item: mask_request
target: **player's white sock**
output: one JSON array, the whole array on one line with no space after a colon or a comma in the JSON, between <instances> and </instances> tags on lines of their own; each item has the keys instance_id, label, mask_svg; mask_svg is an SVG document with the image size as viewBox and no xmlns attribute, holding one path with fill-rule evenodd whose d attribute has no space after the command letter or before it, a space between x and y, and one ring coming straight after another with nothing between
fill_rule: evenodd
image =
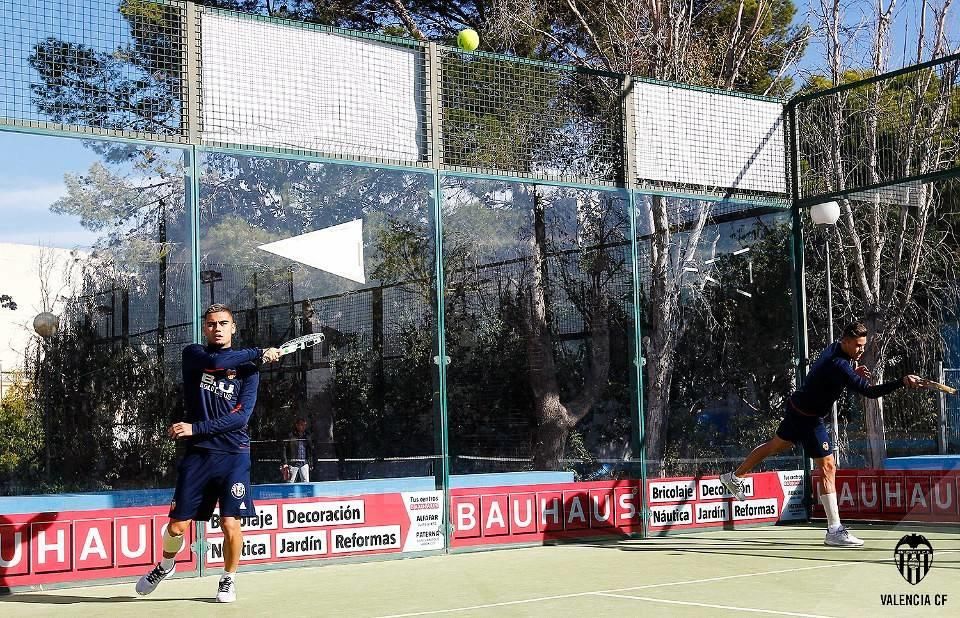
<instances>
[{"instance_id":1,"label":"player's white sock","mask_svg":"<svg viewBox=\"0 0 960 618\"><path fill-rule=\"evenodd\" d=\"M836 493L826 493L821 495L820 500L824 508L826 514L829 532L834 532L839 529L841 525Z\"/></svg>"},{"instance_id":2,"label":"player's white sock","mask_svg":"<svg viewBox=\"0 0 960 618\"><path fill-rule=\"evenodd\" d=\"M733 472L731 472L731 476L734 481L741 480L742 480L741 477L737 476L735 471Z\"/></svg>"},{"instance_id":3,"label":"player's white sock","mask_svg":"<svg viewBox=\"0 0 960 618\"><path fill-rule=\"evenodd\" d=\"M168 528L163 534L162 543L163 552L174 554L171 558L164 557L161 561L161 566L164 570L168 571L173 568L175 561L176 555L182 548L184 544L184 535L177 536L171 535Z\"/></svg>"},{"instance_id":4,"label":"player's white sock","mask_svg":"<svg viewBox=\"0 0 960 618\"><path fill-rule=\"evenodd\" d=\"M221 580L228 578L230 578L234 580L235 581L236 580L237 572L224 572L221 577Z\"/></svg>"}]
</instances>

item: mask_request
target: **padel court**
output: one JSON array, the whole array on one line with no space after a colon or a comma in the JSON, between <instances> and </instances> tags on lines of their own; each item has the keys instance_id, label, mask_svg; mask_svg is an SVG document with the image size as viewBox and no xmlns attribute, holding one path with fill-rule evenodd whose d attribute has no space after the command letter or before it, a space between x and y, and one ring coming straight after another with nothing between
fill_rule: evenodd
<instances>
[{"instance_id":1,"label":"padel court","mask_svg":"<svg viewBox=\"0 0 960 618\"><path fill-rule=\"evenodd\" d=\"M935 259L955 227L960 54L786 98L720 90L235 11L192 0L29 0L0 13L6 59L0 103L0 213L0 296L0 616L185 616L236 613L254 616L960 616L960 398L956 397L960 326L930 308L949 305L940 274L958 272ZM182 449L166 428L187 423L182 351L205 338L204 310L229 306L237 348L283 348L283 358L257 369L258 394L240 451L250 450L250 484L229 487L245 510L236 605L216 605L217 577L232 559L220 512L190 528L173 577L149 597L136 597L133 583L161 560ZM859 400L839 400L829 425L840 468L828 508L866 542L862 549L826 548L816 477L799 449L758 466L734 501L719 479L776 429L784 403L835 336L840 326L867 305L896 321L870 326L890 346L863 363L886 380L913 373L948 384L942 391L891 392L885 409ZM876 253L855 260L854 221L890 221L890 236L868 244ZM858 263L901 276L873 292L853 286ZM228 400L234 384L206 388Z\"/></svg>"},{"instance_id":2,"label":"padel court","mask_svg":"<svg viewBox=\"0 0 960 618\"><path fill-rule=\"evenodd\" d=\"M0 598L0 613L16 616L157 616L231 613L238 610L248 615L389 617L440 616L546 616L569 615L614 616L647 615L694 616L956 616L960 601L960 539L955 526L913 526L863 523L854 530L867 544L859 551L824 547L822 526L804 524L707 531L640 540L610 540L466 553L410 559L240 573L237 602L232 608L215 605L216 576L165 581L151 597L137 598L130 583L17 594ZM900 575L893 553L900 538L913 533L922 534L934 548L932 565L921 582L913 586ZM928 599L931 605L902 605Z\"/></svg>"}]
</instances>

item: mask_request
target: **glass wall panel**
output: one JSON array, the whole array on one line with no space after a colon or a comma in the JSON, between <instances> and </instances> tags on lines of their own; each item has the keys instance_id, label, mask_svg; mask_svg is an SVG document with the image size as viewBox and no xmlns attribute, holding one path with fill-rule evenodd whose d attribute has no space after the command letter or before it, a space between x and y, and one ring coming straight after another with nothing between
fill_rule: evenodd
<instances>
[{"instance_id":1,"label":"glass wall panel","mask_svg":"<svg viewBox=\"0 0 960 618\"><path fill-rule=\"evenodd\" d=\"M442 180L446 350L450 359L447 382L451 469L454 474L530 471L567 471L571 480L599 480L627 474L627 460L635 455L635 420L634 320L628 195L621 193L449 176Z\"/></svg>"},{"instance_id":2,"label":"glass wall panel","mask_svg":"<svg viewBox=\"0 0 960 618\"><path fill-rule=\"evenodd\" d=\"M179 364L180 348L192 340L190 219L187 213L183 150L115 142L48 137L4 132L0 134L0 299L0 388L3 400L0 421L0 494L171 486L174 449L164 429L182 405Z\"/></svg>"},{"instance_id":3,"label":"glass wall panel","mask_svg":"<svg viewBox=\"0 0 960 618\"><path fill-rule=\"evenodd\" d=\"M284 453L296 419L305 419L313 440L311 481L433 475L437 450L434 418L436 367L433 360L437 327L432 175L357 166L211 152L201 154L200 219L200 306L224 302L235 312L240 346L270 347L310 333L323 333L324 342L263 367L258 402L251 424L254 483L279 482Z\"/></svg>"},{"instance_id":4,"label":"glass wall panel","mask_svg":"<svg viewBox=\"0 0 960 618\"><path fill-rule=\"evenodd\" d=\"M791 237L791 213L732 203L637 194L641 306L646 452L648 477L711 475L733 469L752 448L772 437L781 418L782 406L794 387L794 315L792 310ZM767 460L760 469L800 469L799 450Z\"/></svg>"}]
</instances>

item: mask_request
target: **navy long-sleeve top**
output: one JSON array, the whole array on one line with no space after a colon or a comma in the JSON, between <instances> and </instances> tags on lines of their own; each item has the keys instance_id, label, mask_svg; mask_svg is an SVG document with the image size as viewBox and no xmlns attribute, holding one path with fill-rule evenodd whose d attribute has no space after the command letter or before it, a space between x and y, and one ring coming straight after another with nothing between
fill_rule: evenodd
<instances>
[{"instance_id":1,"label":"navy long-sleeve top","mask_svg":"<svg viewBox=\"0 0 960 618\"><path fill-rule=\"evenodd\" d=\"M185 397L186 421L192 424L192 436L187 439L189 446L208 450L232 453L247 452L250 447L248 424L256 402L259 382L259 368L254 362L263 356L260 348L236 349L194 344L184 348L182 355L182 369Z\"/></svg>"},{"instance_id":2,"label":"navy long-sleeve top","mask_svg":"<svg viewBox=\"0 0 960 618\"><path fill-rule=\"evenodd\" d=\"M871 385L863 378L855 373L853 359L843 352L839 342L834 342L823 351L818 359L811 367L801 387L791 395L791 401L796 409L806 414L823 417L830 414L833 403L839 399L845 387L861 395L870 398L878 398L893 392L903 386L902 380L892 381L877 385Z\"/></svg>"}]
</instances>

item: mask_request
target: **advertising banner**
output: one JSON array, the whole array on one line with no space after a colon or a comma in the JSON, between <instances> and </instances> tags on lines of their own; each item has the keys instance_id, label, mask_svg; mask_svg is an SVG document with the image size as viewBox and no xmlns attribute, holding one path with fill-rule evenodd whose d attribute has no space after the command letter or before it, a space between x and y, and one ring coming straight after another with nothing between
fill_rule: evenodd
<instances>
[{"instance_id":1,"label":"advertising banner","mask_svg":"<svg viewBox=\"0 0 960 618\"><path fill-rule=\"evenodd\" d=\"M162 557L161 539L168 521L166 506L8 515L0 515L0 587L6 587L102 578L135 577L143 574ZM184 549L177 557L179 573L197 569L196 554ZM186 545L192 545L196 539L192 528L187 531Z\"/></svg>"},{"instance_id":2,"label":"advertising banner","mask_svg":"<svg viewBox=\"0 0 960 618\"><path fill-rule=\"evenodd\" d=\"M960 523L960 472L954 471L909 469L903 470L840 469L837 473L836 482L837 498L841 519L850 520L915 521L945 523ZM826 517L820 499L820 485L816 482L813 517ZM814 473L814 480L820 479L819 473Z\"/></svg>"},{"instance_id":3,"label":"advertising banner","mask_svg":"<svg viewBox=\"0 0 960 618\"><path fill-rule=\"evenodd\" d=\"M307 498L257 501L255 514L240 520L244 533L241 563L268 563L383 553L428 551L445 547L442 531L443 492L425 491L417 492L378 494L339 498ZM48 583L140 576L162 558L161 538L168 520L166 506L11 515L0 515L0 588ZM219 512L204 526L204 556L208 566L223 566L223 534ZM178 573L198 569L196 554L185 548L178 556ZM193 527L188 530L187 546L193 545L196 540Z\"/></svg>"},{"instance_id":4,"label":"advertising banner","mask_svg":"<svg viewBox=\"0 0 960 618\"><path fill-rule=\"evenodd\" d=\"M637 480L607 481L457 489L452 490L450 520L453 531L451 544L453 548L493 544L545 542L551 540L640 533L643 522L643 495ZM747 500L738 503L724 490L717 477L656 479L646 481L646 496L650 531L654 533L677 529L730 525L737 522L756 523L804 520L802 471L756 473L747 479Z\"/></svg>"},{"instance_id":5,"label":"advertising banner","mask_svg":"<svg viewBox=\"0 0 960 618\"><path fill-rule=\"evenodd\" d=\"M451 544L453 548L491 544L544 542L553 539L567 539L640 532L642 528L642 506L639 480L623 480L576 483L566 483L453 489L451 493L451 525L453 530Z\"/></svg>"},{"instance_id":6,"label":"advertising banner","mask_svg":"<svg viewBox=\"0 0 960 618\"><path fill-rule=\"evenodd\" d=\"M649 528L653 533L681 529L736 525L737 521L745 524L786 522L806 519L803 504L803 470L785 471L756 473L745 478L745 500L739 501L729 494L716 476L695 478L650 479L647 483L647 498L650 505Z\"/></svg>"},{"instance_id":7,"label":"advertising banner","mask_svg":"<svg viewBox=\"0 0 960 618\"><path fill-rule=\"evenodd\" d=\"M378 494L335 498L306 498L282 500L262 500L256 502L256 515L240 520L245 542L241 551L241 563L266 563L310 559L336 558L353 555L426 551L444 548L442 528L443 495L438 491ZM223 564L223 539L219 513L215 512L214 517L205 524L205 564L217 567Z\"/></svg>"}]
</instances>

